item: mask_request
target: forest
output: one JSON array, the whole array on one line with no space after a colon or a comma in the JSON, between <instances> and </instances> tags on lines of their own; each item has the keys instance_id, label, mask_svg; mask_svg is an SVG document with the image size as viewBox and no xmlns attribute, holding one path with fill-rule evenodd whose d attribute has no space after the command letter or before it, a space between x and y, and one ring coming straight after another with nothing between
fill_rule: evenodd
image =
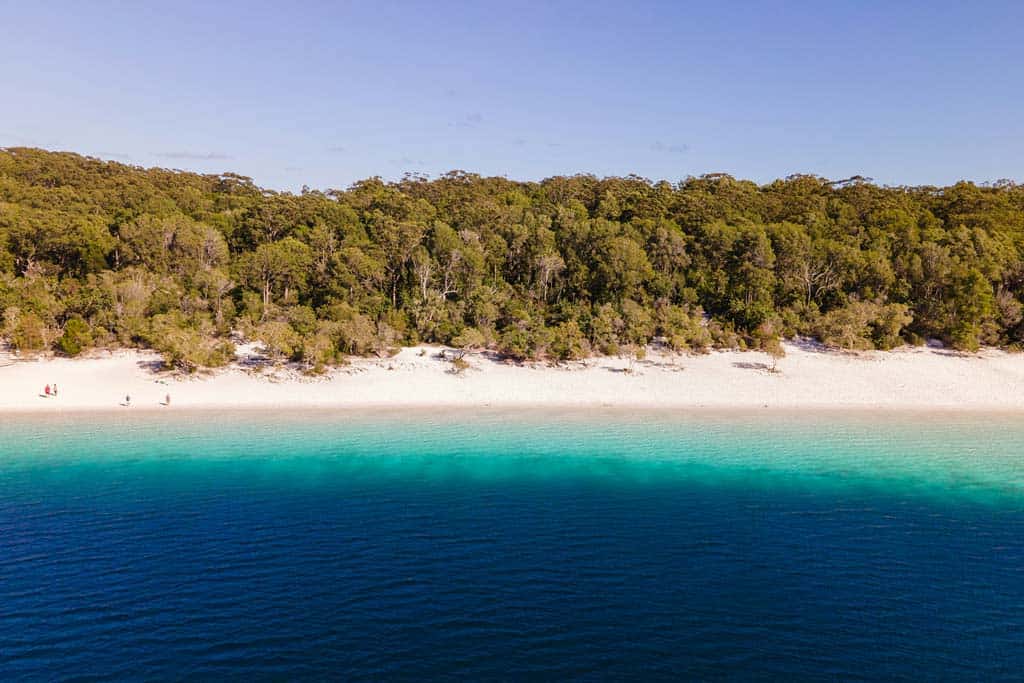
<instances>
[{"instance_id":1,"label":"forest","mask_svg":"<svg viewBox=\"0 0 1024 683\"><path fill-rule=\"evenodd\" d=\"M71 154L26 148L0 148L0 337L20 354L47 352L73 356L93 348L142 347L160 351L168 365L187 371L226 364L234 357L233 339L260 340L272 355L322 370L352 355L387 354L404 345L431 343L494 351L513 359L573 360L596 354L632 353L654 342L683 353L725 348L766 349L783 338L812 337L836 349L883 349L935 339L965 352L987 345L1016 350L1024 338L1024 187L1005 180L984 186L964 181L948 187L880 186L861 176L838 181L801 174L762 185L720 174L657 182L635 176L602 178L580 175L525 182L454 171L433 179L412 174L392 183L374 177L334 191L273 192L238 174L207 175L157 168L148 169Z\"/></svg>"}]
</instances>

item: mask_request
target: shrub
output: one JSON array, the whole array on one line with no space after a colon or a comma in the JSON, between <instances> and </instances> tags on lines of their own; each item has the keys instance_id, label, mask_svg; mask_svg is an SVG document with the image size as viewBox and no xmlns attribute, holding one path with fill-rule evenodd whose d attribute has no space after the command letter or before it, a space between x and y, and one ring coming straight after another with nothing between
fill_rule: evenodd
<instances>
[{"instance_id":1,"label":"shrub","mask_svg":"<svg viewBox=\"0 0 1024 683\"><path fill-rule=\"evenodd\" d=\"M590 354L590 346L586 338L575 321L569 321L560 324L554 331L549 342L549 350L551 354L560 360L576 360L584 358Z\"/></svg>"},{"instance_id":2,"label":"shrub","mask_svg":"<svg viewBox=\"0 0 1024 683\"><path fill-rule=\"evenodd\" d=\"M452 339L452 345L459 349L468 350L476 349L484 346L486 342L483 334L477 329L473 327L468 327Z\"/></svg>"},{"instance_id":3,"label":"shrub","mask_svg":"<svg viewBox=\"0 0 1024 683\"><path fill-rule=\"evenodd\" d=\"M451 373L458 375L463 373L463 372L471 367L470 363L460 356L456 356L451 361Z\"/></svg>"},{"instance_id":4,"label":"shrub","mask_svg":"<svg viewBox=\"0 0 1024 683\"><path fill-rule=\"evenodd\" d=\"M901 335L904 327L912 321L912 317L907 306L902 304L881 305L868 302L854 302L843 307L832 310L820 317L815 331L820 340L827 345L845 349L862 350L874 348L883 349L891 349L902 343ZM974 338L976 343L977 337L975 333Z\"/></svg>"},{"instance_id":5,"label":"shrub","mask_svg":"<svg viewBox=\"0 0 1024 683\"><path fill-rule=\"evenodd\" d=\"M41 351L48 347L49 330L44 321L34 313L22 313L15 308L7 310L6 318L7 322L6 331L11 346L21 352L32 352Z\"/></svg>"},{"instance_id":6,"label":"shrub","mask_svg":"<svg viewBox=\"0 0 1024 683\"><path fill-rule=\"evenodd\" d=\"M64 328L64 332L57 342L58 349L64 354L68 356L77 356L85 349L91 347L93 343L93 339L90 327L85 321L78 317L74 317L67 321Z\"/></svg>"}]
</instances>

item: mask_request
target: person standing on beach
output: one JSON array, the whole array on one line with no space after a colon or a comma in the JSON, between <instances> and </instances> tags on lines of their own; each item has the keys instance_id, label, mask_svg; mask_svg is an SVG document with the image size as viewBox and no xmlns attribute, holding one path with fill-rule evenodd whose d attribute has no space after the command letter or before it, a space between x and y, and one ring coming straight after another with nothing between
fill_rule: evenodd
<instances>
[{"instance_id":1,"label":"person standing on beach","mask_svg":"<svg viewBox=\"0 0 1024 683\"><path fill-rule=\"evenodd\" d=\"M171 405L171 398L169 392L165 397L165 406L168 407Z\"/></svg>"},{"instance_id":2,"label":"person standing on beach","mask_svg":"<svg viewBox=\"0 0 1024 683\"><path fill-rule=\"evenodd\" d=\"M49 384L46 384L44 390L44 394L46 397L50 397L51 393L51 388Z\"/></svg>"},{"instance_id":3,"label":"person standing on beach","mask_svg":"<svg viewBox=\"0 0 1024 683\"><path fill-rule=\"evenodd\" d=\"M52 393L54 397L56 397L58 393L57 385L53 383L52 388Z\"/></svg>"},{"instance_id":4,"label":"person standing on beach","mask_svg":"<svg viewBox=\"0 0 1024 683\"><path fill-rule=\"evenodd\" d=\"M130 406L130 404L131 400L130 395L126 395L125 400L125 404L126 406Z\"/></svg>"}]
</instances>

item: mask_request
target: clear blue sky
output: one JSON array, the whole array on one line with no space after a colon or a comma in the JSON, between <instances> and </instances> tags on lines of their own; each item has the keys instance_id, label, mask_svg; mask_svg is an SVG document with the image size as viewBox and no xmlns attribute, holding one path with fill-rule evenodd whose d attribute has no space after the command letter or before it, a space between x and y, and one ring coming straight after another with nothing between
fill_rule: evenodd
<instances>
[{"instance_id":1,"label":"clear blue sky","mask_svg":"<svg viewBox=\"0 0 1024 683\"><path fill-rule=\"evenodd\" d=\"M0 146L28 145L75 151L132 163L205 171L233 170L278 189L343 187L368 175L396 178L406 171L436 174L453 168L530 180L563 173L629 174L669 180L719 170L761 182L799 172L838 178L861 173L882 183L945 184L963 178L985 181L1024 176L1024 2L665 2L387 2L29 2L0 0Z\"/></svg>"}]
</instances>

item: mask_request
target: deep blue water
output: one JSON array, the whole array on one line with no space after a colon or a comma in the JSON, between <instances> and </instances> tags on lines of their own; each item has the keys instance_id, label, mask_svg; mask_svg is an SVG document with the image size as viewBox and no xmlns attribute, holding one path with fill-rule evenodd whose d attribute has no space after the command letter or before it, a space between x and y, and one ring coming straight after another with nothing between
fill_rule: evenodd
<instances>
[{"instance_id":1,"label":"deep blue water","mask_svg":"<svg viewBox=\"0 0 1024 683\"><path fill-rule=\"evenodd\" d=\"M172 415L4 419L0 427L0 679L504 679L670 679L1015 680L1024 668L1024 425L1009 417L698 415L414 415L402 418L346 414L287 417L248 414Z\"/></svg>"}]
</instances>

